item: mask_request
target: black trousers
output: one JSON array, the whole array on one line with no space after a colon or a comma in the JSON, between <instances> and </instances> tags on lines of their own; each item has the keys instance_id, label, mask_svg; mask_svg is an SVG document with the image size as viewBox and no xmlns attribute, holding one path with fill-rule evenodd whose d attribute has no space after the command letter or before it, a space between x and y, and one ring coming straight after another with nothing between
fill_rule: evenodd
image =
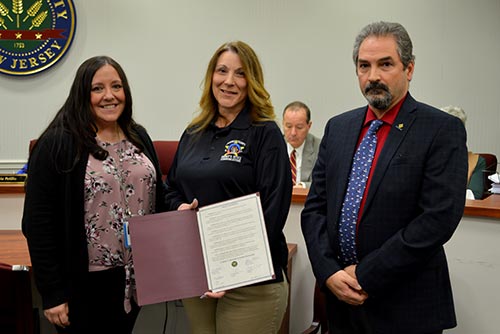
<instances>
[{"instance_id":1,"label":"black trousers","mask_svg":"<svg viewBox=\"0 0 500 334\"><path fill-rule=\"evenodd\" d=\"M132 333L134 325L141 308L132 300L132 312L126 313L124 309L125 273L123 266L107 270L88 273L89 280L87 285L75 293L74 297L68 302L69 310L69 318L71 325L65 329L57 328L58 333L79 334L98 333L107 333L128 334Z\"/></svg>"},{"instance_id":2,"label":"black trousers","mask_svg":"<svg viewBox=\"0 0 500 334\"><path fill-rule=\"evenodd\" d=\"M328 334L388 334L374 330L368 315L364 306L353 306L347 305L337 299L332 295L327 303L328 325ZM442 330L425 333L419 333L422 334L443 334Z\"/></svg>"},{"instance_id":3,"label":"black trousers","mask_svg":"<svg viewBox=\"0 0 500 334\"><path fill-rule=\"evenodd\" d=\"M336 307L327 302L328 326L329 334L376 334L372 331L372 327L367 315L363 307L356 306L342 305L342 307ZM343 302L336 300L335 302L339 304Z\"/></svg>"}]
</instances>

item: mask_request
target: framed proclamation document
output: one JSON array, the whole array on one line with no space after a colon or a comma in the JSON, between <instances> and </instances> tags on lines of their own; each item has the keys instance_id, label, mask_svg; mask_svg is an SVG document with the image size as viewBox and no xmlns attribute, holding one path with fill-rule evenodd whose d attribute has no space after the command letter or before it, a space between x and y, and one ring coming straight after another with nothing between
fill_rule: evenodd
<instances>
[{"instance_id":1,"label":"framed proclamation document","mask_svg":"<svg viewBox=\"0 0 500 334\"><path fill-rule=\"evenodd\" d=\"M274 272L260 198L258 194L252 194L206 206L196 210L173 211L129 218L129 229L137 290L138 304L143 305L197 296L209 290L214 292L228 290L268 280L274 278Z\"/></svg>"}]
</instances>

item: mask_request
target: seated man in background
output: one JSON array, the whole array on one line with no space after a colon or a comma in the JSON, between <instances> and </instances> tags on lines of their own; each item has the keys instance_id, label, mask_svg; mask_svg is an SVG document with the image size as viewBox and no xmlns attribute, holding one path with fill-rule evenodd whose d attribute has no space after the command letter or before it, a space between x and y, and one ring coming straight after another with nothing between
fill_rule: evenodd
<instances>
[{"instance_id":1,"label":"seated man in background","mask_svg":"<svg viewBox=\"0 0 500 334\"><path fill-rule=\"evenodd\" d=\"M467 199L482 199L484 194L484 180L483 173L487 168L485 159L478 154L468 151L468 160ZM455 106L449 105L451 106L442 107L441 110L459 118L465 126L467 118L466 114L462 108ZM472 191L473 197L470 194Z\"/></svg>"},{"instance_id":2,"label":"seated man in background","mask_svg":"<svg viewBox=\"0 0 500 334\"><path fill-rule=\"evenodd\" d=\"M312 123L310 110L307 105L299 101L295 101L288 104L285 108L283 114L283 128L288 150L292 172L292 179L295 187L309 188L312 180L312 170L316 161L320 143L320 139L309 133Z\"/></svg>"}]
</instances>

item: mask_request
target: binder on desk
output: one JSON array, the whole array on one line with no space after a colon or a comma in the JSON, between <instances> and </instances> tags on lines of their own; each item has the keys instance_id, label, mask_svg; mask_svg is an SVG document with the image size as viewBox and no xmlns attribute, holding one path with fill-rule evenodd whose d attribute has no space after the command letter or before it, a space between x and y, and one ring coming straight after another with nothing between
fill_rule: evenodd
<instances>
[{"instance_id":1,"label":"binder on desk","mask_svg":"<svg viewBox=\"0 0 500 334\"><path fill-rule=\"evenodd\" d=\"M138 305L144 305L198 296L209 290L217 292L260 282L274 278L274 272L260 200L259 194L253 194L203 207L198 210L173 211L129 218L129 226L138 300Z\"/></svg>"}]
</instances>

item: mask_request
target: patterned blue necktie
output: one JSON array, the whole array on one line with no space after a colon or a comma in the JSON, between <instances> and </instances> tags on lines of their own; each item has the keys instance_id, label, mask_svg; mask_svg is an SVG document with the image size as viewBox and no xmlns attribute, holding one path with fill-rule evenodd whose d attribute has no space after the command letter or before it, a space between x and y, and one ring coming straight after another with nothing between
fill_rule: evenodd
<instances>
[{"instance_id":1,"label":"patterned blue necktie","mask_svg":"<svg viewBox=\"0 0 500 334\"><path fill-rule=\"evenodd\" d=\"M354 264L358 262L356 250L356 225L361 202L365 190L377 143L377 139L376 132L383 123L381 120L374 120L362 140L354 156L353 162L349 178L347 190L342 206L341 217L339 228L339 232L341 255L341 259L347 264Z\"/></svg>"}]
</instances>

